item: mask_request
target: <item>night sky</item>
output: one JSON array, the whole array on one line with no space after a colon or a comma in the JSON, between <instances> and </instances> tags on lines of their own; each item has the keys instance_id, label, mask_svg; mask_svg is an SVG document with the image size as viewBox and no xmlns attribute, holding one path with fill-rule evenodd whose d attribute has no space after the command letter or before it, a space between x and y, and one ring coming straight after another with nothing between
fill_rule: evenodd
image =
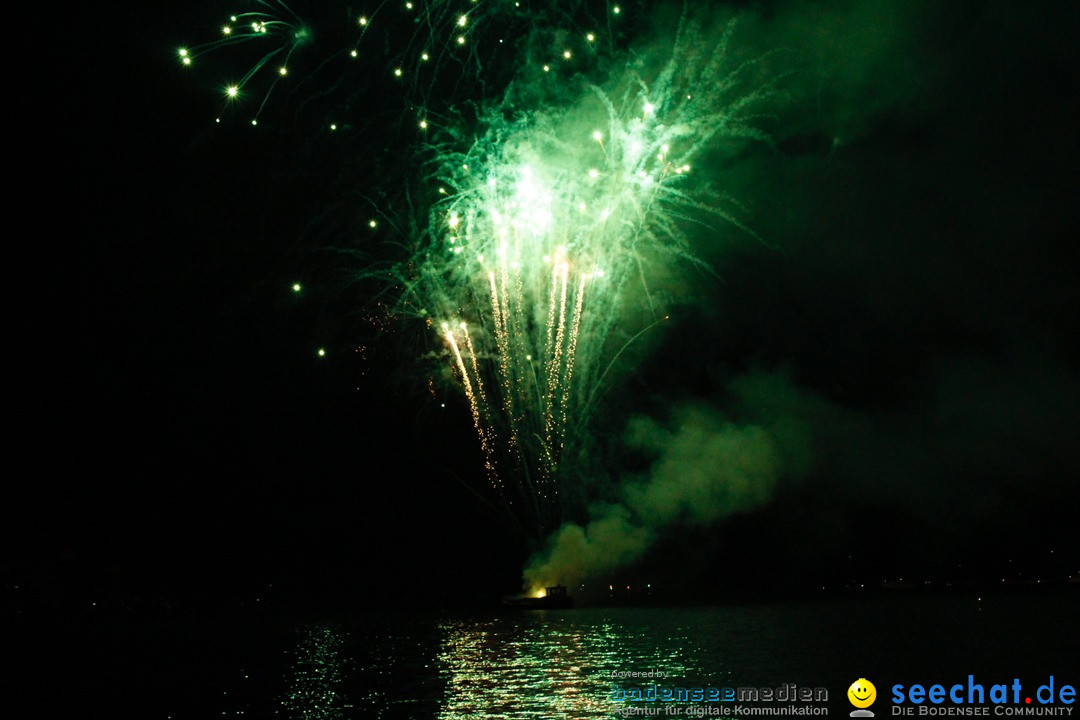
<instances>
[{"instance_id":1,"label":"night sky","mask_svg":"<svg viewBox=\"0 0 1080 720\"><path fill-rule=\"evenodd\" d=\"M735 3L748 45L754 53L777 49L782 99L762 122L774 140L711 157L703 170L745 208L742 219L762 240L734 232L698 248L718 273L660 288L673 316L660 335L642 343L636 368L608 398L597 444L609 484L656 476L662 467L720 462L705 452L672 458L687 424L766 428L783 448L786 469L763 496L708 520L672 522L638 563L610 576L669 585L696 597L797 592L906 578L937 583L1014 584L1080 574L1080 544L1074 523L1080 458L1080 339L1077 332L1079 13L1074 3L841 1ZM216 26L216 10L166 2L114 16L75 17L54 47L64 70L18 105L33 129L11 135L9 243L17 256L8 388L4 592L20 584L21 602L80 603L87 598L268 596L286 602L348 601L360 597L447 597L461 585L492 596L515 591L531 543L477 497L484 485L482 461L467 409L451 388L430 393L416 358L432 343L419 326L382 314L352 249L369 213L359 199L396 180L383 147L333 141L293 110L297 94L272 97L258 129L237 118L215 124L223 55L196 73L179 68L174 49ZM354 117L381 123L393 107L377 82L353 103ZM672 441L659 447L632 436L643 423ZM644 42L655 29L642 22L627 43Z\"/></svg>"}]
</instances>

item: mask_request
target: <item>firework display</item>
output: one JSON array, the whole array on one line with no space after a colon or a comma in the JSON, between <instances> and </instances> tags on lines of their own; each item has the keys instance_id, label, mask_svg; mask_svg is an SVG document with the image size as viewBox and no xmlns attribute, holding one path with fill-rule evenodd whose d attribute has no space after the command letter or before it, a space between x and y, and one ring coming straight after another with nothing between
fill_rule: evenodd
<instances>
[{"instance_id":1,"label":"firework display","mask_svg":"<svg viewBox=\"0 0 1080 720\"><path fill-rule=\"evenodd\" d=\"M689 239L751 232L732 213L738 206L694 170L722 142L765 139L754 124L760 101L770 93L759 58L741 58L733 50L734 24L705 22L685 8L673 10L674 31L647 46L637 47L618 29L628 15L648 12L607 3L417 2L379 5L349 18L352 38L325 56L307 60L306 89L312 96L341 96L343 100L323 127L335 132L365 124L350 78L369 93L373 83L397 83L388 103L397 107L395 138L414 175L399 174L402 189L388 191L368 222L370 231L393 234L398 256L376 258L377 273L394 281L400 314L421 320L440 347L434 376L448 379L464 396L482 452L489 486L511 514L543 536L582 507L581 476L586 473L591 421L606 392L619 379L634 341L663 322L668 309L654 282L678 283L679 272L711 272ZM285 4L264 2L229 17L218 40L178 51L183 64L196 66L202 54L243 43L270 48L224 91L229 104L249 95L255 124L282 83L292 81L291 61L300 53L319 55L318 35ZM431 202L418 202L404 187L421 186ZM313 79L342 69L347 69L321 85Z\"/></svg>"}]
</instances>

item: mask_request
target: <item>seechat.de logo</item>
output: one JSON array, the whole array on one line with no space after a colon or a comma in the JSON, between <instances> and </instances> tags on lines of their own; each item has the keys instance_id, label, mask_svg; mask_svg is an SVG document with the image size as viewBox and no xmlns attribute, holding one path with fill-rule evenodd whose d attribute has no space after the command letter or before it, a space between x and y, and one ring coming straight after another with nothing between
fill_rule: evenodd
<instances>
[{"instance_id":1,"label":"seechat.de logo","mask_svg":"<svg viewBox=\"0 0 1080 720\"><path fill-rule=\"evenodd\" d=\"M852 683L848 689L847 694L849 700L856 709L850 713L850 717L874 717L874 713L866 708L870 707L874 702L876 698L876 688L872 683L864 678L861 678Z\"/></svg>"}]
</instances>

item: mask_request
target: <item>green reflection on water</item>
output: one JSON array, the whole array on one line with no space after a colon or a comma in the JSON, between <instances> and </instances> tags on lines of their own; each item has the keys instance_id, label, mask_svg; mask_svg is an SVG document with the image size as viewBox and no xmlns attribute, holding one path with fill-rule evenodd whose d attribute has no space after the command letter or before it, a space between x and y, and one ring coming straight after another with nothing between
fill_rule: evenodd
<instances>
[{"instance_id":1,"label":"green reflection on water","mask_svg":"<svg viewBox=\"0 0 1080 720\"><path fill-rule=\"evenodd\" d=\"M282 703L287 712L287 717L297 720L344 720L347 704L341 686L346 674L346 657L343 650L347 635L339 629L328 625L313 625L302 628L299 641L294 651L294 657L287 674L288 689Z\"/></svg>"},{"instance_id":2,"label":"green reflection on water","mask_svg":"<svg viewBox=\"0 0 1080 720\"><path fill-rule=\"evenodd\" d=\"M672 678L685 678L693 669L679 643L663 644L643 642L645 631L605 622L581 622L575 614L540 612L510 623L504 620L452 621L441 624L445 639L436 660L446 683L446 693L439 719L456 720L480 716L593 718L611 717L616 707L611 698L613 671L644 671L661 668Z\"/></svg>"}]
</instances>

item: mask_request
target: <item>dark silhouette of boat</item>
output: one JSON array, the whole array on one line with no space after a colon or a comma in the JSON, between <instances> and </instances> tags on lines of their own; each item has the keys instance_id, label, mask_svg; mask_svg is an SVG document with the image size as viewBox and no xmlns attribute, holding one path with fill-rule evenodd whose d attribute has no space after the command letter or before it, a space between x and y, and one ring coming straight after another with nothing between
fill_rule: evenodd
<instances>
[{"instance_id":1,"label":"dark silhouette of boat","mask_svg":"<svg viewBox=\"0 0 1080 720\"><path fill-rule=\"evenodd\" d=\"M567 594L567 587L560 585L545 588L544 595L537 597L508 597L503 599L503 606L521 609L563 609L573 607L574 602L572 597Z\"/></svg>"}]
</instances>

